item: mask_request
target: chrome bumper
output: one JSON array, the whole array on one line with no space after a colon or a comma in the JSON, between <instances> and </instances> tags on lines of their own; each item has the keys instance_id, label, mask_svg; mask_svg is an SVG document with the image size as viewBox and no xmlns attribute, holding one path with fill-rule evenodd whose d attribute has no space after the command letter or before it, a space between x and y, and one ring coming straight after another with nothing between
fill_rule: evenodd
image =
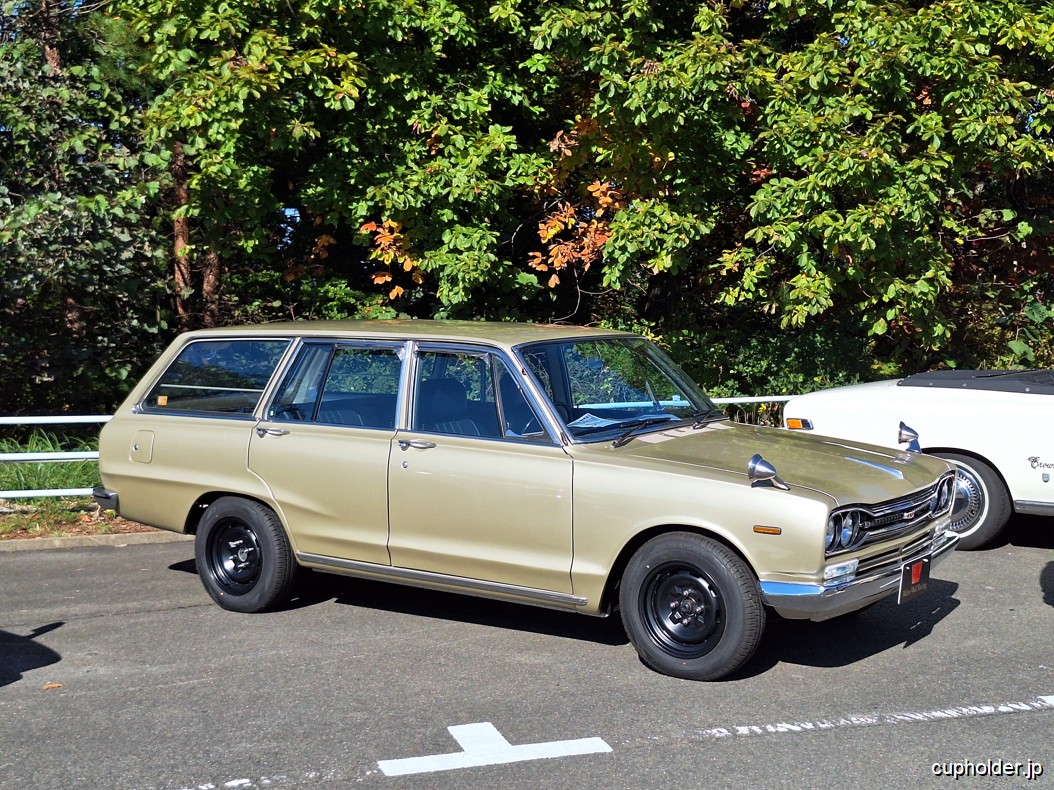
<instances>
[{"instance_id":1,"label":"chrome bumper","mask_svg":"<svg viewBox=\"0 0 1054 790\"><path fill-rule=\"evenodd\" d=\"M778 614L789 619L806 619L821 621L852 612L897 592L899 586L902 567L926 556L930 557L931 569L954 549L959 541L959 535L951 530L936 536L921 549L906 557L894 568L856 578L851 581L827 587L820 584L777 582L760 582L760 589L764 603L776 610Z\"/></svg>"}]
</instances>

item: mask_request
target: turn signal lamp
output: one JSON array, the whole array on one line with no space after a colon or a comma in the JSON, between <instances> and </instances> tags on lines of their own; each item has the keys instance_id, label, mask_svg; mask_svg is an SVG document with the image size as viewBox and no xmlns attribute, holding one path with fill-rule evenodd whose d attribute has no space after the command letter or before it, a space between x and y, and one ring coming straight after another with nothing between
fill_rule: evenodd
<instances>
[{"instance_id":1,"label":"turn signal lamp","mask_svg":"<svg viewBox=\"0 0 1054 790\"><path fill-rule=\"evenodd\" d=\"M802 418L788 418L786 421L786 428L794 430L813 430L813 425L811 420Z\"/></svg>"}]
</instances>

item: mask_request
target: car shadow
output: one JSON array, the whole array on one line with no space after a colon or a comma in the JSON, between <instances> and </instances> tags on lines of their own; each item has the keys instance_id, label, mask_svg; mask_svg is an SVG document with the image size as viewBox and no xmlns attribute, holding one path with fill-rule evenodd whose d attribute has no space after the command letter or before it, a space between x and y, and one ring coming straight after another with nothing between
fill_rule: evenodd
<instances>
[{"instance_id":1,"label":"car shadow","mask_svg":"<svg viewBox=\"0 0 1054 790\"><path fill-rule=\"evenodd\" d=\"M961 601L953 597L959 584L931 578L927 593L898 606L895 595L888 597L866 609L826 621L787 620L770 615L761 644L751 661L728 679L743 679L763 674L782 662L821 668L832 668L850 665L897 646L906 649L930 634L935 626L959 606Z\"/></svg>"},{"instance_id":2,"label":"car shadow","mask_svg":"<svg viewBox=\"0 0 1054 790\"><path fill-rule=\"evenodd\" d=\"M629 645L619 614L601 618L513 603L302 569L293 597L276 611L288 611L319 605L327 602L432 619L474 624L614 646ZM958 584L931 578L928 593L899 606L894 597L887 598L865 610L827 621L785 620L771 614L760 646L748 664L727 679L736 680L760 675L782 663L829 668L849 665L902 644L905 649L929 635L935 626L961 604L954 597ZM1044 573L1043 589L1054 606L1054 561ZM193 559L169 565L171 570L197 573Z\"/></svg>"},{"instance_id":3,"label":"car shadow","mask_svg":"<svg viewBox=\"0 0 1054 790\"><path fill-rule=\"evenodd\" d=\"M1046 550L1054 550L1054 519L1040 516L1016 514L1010 518L1001 540L989 548L1002 548L1008 546ZM1054 560L1045 565L1039 576L1039 584L1045 604L1054 607Z\"/></svg>"},{"instance_id":4,"label":"car shadow","mask_svg":"<svg viewBox=\"0 0 1054 790\"><path fill-rule=\"evenodd\" d=\"M25 672L54 664L61 660L61 655L49 648L35 641L38 637L64 626L62 621L35 628L28 636L20 636L0 629L0 687L19 681Z\"/></svg>"},{"instance_id":5,"label":"car shadow","mask_svg":"<svg viewBox=\"0 0 1054 790\"><path fill-rule=\"evenodd\" d=\"M480 625L610 645L629 644L619 617L596 618L574 613L401 585L322 573L307 573L299 580L297 592L286 608L296 608L313 605L329 600L339 604L428 618Z\"/></svg>"},{"instance_id":6,"label":"car shadow","mask_svg":"<svg viewBox=\"0 0 1054 790\"><path fill-rule=\"evenodd\" d=\"M1047 563L1041 572L1040 577L1040 585L1044 598L1044 603L1050 606L1054 607L1054 560Z\"/></svg>"},{"instance_id":7,"label":"car shadow","mask_svg":"<svg viewBox=\"0 0 1054 790\"><path fill-rule=\"evenodd\" d=\"M172 570L197 575L197 569L195 560L193 558L169 565L169 570Z\"/></svg>"},{"instance_id":8,"label":"car shadow","mask_svg":"<svg viewBox=\"0 0 1054 790\"><path fill-rule=\"evenodd\" d=\"M1010 519L1003 534L1004 540L993 546L1008 545L1024 548L1033 548L1054 550L1054 519L1047 517L1015 514Z\"/></svg>"}]
</instances>

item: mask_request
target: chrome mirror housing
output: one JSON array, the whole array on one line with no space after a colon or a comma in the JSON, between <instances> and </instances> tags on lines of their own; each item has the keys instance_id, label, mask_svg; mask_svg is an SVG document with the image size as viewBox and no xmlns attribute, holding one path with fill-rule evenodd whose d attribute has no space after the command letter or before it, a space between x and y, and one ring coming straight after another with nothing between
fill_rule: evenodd
<instances>
[{"instance_id":1,"label":"chrome mirror housing","mask_svg":"<svg viewBox=\"0 0 1054 790\"><path fill-rule=\"evenodd\" d=\"M918 439L918 433L901 421L899 425L898 438L898 443L903 444L907 444L907 450L910 452L921 452L921 448Z\"/></svg>"},{"instance_id":2,"label":"chrome mirror housing","mask_svg":"<svg viewBox=\"0 0 1054 790\"><path fill-rule=\"evenodd\" d=\"M752 486L767 482L771 482L773 486L782 490L789 490L790 487L778 476L776 469L759 454L754 454L748 463L747 474Z\"/></svg>"}]
</instances>

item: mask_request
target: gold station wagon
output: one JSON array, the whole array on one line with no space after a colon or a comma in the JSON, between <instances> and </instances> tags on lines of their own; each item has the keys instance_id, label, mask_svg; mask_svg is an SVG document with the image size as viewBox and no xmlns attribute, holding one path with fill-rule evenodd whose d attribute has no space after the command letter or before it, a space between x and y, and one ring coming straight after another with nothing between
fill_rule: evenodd
<instances>
[{"instance_id":1,"label":"gold station wagon","mask_svg":"<svg viewBox=\"0 0 1054 790\"><path fill-rule=\"evenodd\" d=\"M196 564L206 591L224 609L258 613L288 599L300 567L599 615L620 612L628 636L646 665L672 676L704 680L721 678L747 662L760 642L769 609L787 618L821 620L858 610L890 595L904 599L925 589L931 565L954 549L959 537L948 529L955 474L949 464L929 456L732 423L653 343L629 333L572 327L473 322L350 321L275 324L191 332L178 338L133 391L101 433L99 504L132 520L195 536Z\"/></svg>"}]
</instances>

